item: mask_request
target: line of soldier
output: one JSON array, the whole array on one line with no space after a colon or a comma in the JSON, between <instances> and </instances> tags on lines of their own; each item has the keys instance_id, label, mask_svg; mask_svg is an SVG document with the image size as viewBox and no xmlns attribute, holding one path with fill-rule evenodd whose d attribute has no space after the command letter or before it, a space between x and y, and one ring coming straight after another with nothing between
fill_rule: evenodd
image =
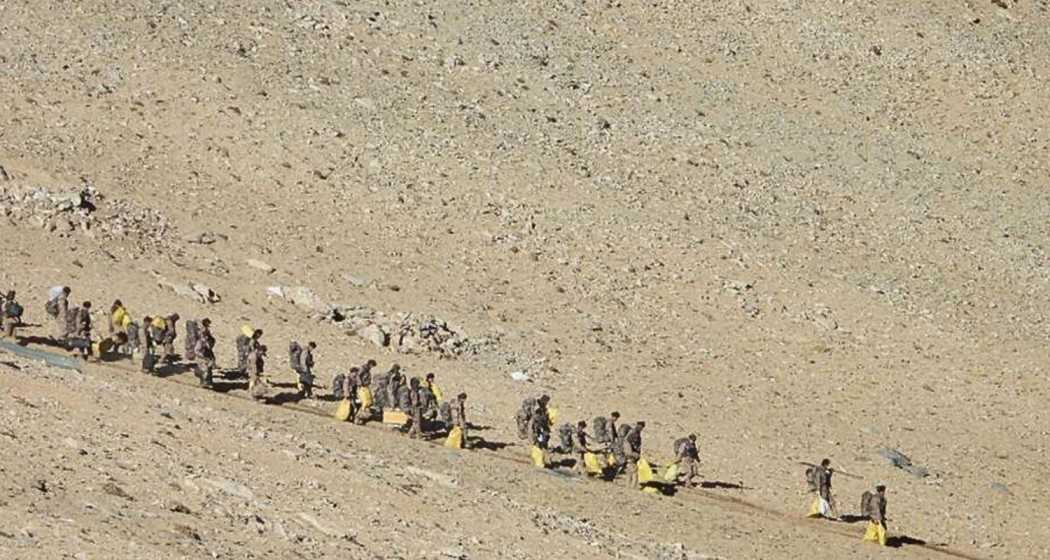
<instances>
[{"instance_id":1,"label":"line of soldier","mask_svg":"<svg viewBox=\"0 0 1050 560\"><path fill-rule=\"evenodd\" d=\"M332 395L341 405L335 416L359 424L384 418L391 411L405 414L404 428L412 439L441 430L446 431L446 447L469 448L465 403L467 395L461 392L452 402L446 401L431 372L424 378L407 378L396 363L385 373L373 375L374 359L332 378ZM518 436L529 444L532 461L537 467L552 468L551 450L574 457L574 469L582 475L601 476L609 481L626 472L628 486L639 487L642 459L642 434L646 422L619 425L620 413L613 411L608 418L600 416L593 419L594 436L588 433L586 420L559 426L560 446L551 448L551 433L559 412L550 406L549 395L525 399L516 415ZM69 307L70 287L51 287L45 309L55 322L55 340L83 357L109 358L142 354L142 371L153 374L157 364L172 364L178 359L174 348L180 316L175 312L165 317L146 316L138 324L118 299L110 307L107 336L92 344L91 301L85 301L79 306ZM235 340L238 363L234 372L249 378L249 394L260 399L265 391L262 380L268 348L260 342L264 331L245 326ZM185 358L194 364L200 385L211 388L216 364L210 319L187 322ZM806 481L814 497L808 517L839 519L832 490L833 469L829 458L806 469ZM692 487L700 465L695 433L674 441L674 461L669 465L667 482ZM870 521L863 539L886 546L886 487L881 484L861 495L861 517ZM296 373L299 397L312 398L315 341L302 346L292 341L289 351L291 369ZM25 312L12 290L0 297L0 329L5 337L13 338ZM440 430L425 430L429 426L437 426Z\"/></svg>"},{"instance_id":2,"label":"line of soldier","mask_svg":"<svg viewBox=\"0 0 1050 560\"><path fill-rule=\"evenodd\" d=\"M831 459L825 458L817 465L805 463L810 467L805 470L806 483L814 497L808 512L808 517L836 520L840 519L832 490L832 477L837 471L831 467ZM862 494L860 502L860 517L868 520L868 524L863 540L886 546L887 542L886 497L886 485L879 484L874 487L874 491L866 491Z\"/></svg>"},{"instance_id":3,"label":"line of soldier","mask_svg":"<svg viewBox=\"0 0 1050 560\"><path fill-rule=\"evenodd\" d=\"M383 419L384 411L399 411L406 416L403 428L413 440L427 433L448 432L448 447L464 448L469 446L465 406L467 395L463 393L446 402L432 372L423 379L406 377L397 363L385 374L373 376L374 360L370 360L363 365L338 374L332 380L332 397L351 406L350 419L358 424ZM176 312L166 316L147 316L136 322L120 300L115 300L109 311L107 336L92 343L91 302L85 301L79 306L69 306L70 287L58 286L50 289L45 309L55 322L54 341L85 358L109 360L141 354L141 368L144 373L157 375L157 367L176 363L179 357L174 350L180 316ZM235 340L237 367L225 374L231 377L247 377L249 395L259 400L265 396L266 386L263 380L269 349L262 342L263 330L244 325ZM192 365L201 387L213 388L216 368L215 340L209 318L198 321L186 321L183 360ZM311 341L302 346L294 340L289 347L289 365L297 377L297 393L300 398L313 398L316 342ZM0 299L0 311L7 336L13 337L16 326L21 324L23 309L16 302L13 290Z\"/></svg>"},{"instance_id":4,"label":"line of soldier","mask_svg":"<svg viewBox=\"0 0 1050 560\"><path fill-rule=\"evenodd\" d=\"M550 396L542 395L537 398L526 398L515 417L519 438L529 443L531 460L538 467L548 468L553 464L550 458L551 451L574 457L573 468L581 474L612 480L622 474L627 473L626 483L633 488L648 481L640 479L640 472L649 467L642 457L642 434L647 423L639 420L633 424L620 424L620 413L614 410L608 417L598 416L592 420L593 436L587 431L588 424L585 420L561 424L558 429L560 446L551 447L552 426L556 423L558 411L550 406ZM699 457L695 433L676 440L673 445L673 460L665 473L664 482L690 487L694 486L694 479L699 473Z\"/></svg>"}]
</instances>

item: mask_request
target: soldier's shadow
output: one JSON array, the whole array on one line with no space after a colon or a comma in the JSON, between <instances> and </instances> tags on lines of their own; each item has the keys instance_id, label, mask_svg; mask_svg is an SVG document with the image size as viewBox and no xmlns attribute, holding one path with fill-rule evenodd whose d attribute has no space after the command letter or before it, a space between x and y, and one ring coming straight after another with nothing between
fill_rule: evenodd
<instances>
[{"instance_id":1,"label":"soldier's shadow","mask_svg":"<svg viewBox=\"0 0 1050 560\"><path fill-rule=\"evenodd\" d=\"M742 483L733 483L721 481L702 481L699 487L706 489L732 489L739 490L752 489L747 487Z\"/></svg>"},{"instance_id":2,"label":"soldier's shadow","mask_svg":"<svg viewBox=\"0 0 1050 560\"><path fill-rule=\"evenodd\" d=\"M213 382L213 390L220 393L226 393L233 390L248 390L248 382Z\"/></svg>"},{"instance_id":3,"label":"soldier's shadow","mask_svg":"<svg viewBox=\"0 0 1050 560\"><path fill-rule=\"evenodd\" d=\"M512 444L501 442L489 441L479 438L470 440L470 448L478 450L499 451L508 447Z\"/></svg>"},{"instance_id":4,"label":"soldier's shadow","mask_svg":"<svg viewBox=\"0 0 1050 560\"><path fill-rule=\"evenodd\" d=\"M279 393L264 400L266 404L279 405L290 403L299 403L304 397L297 392L285 392L283 393Z\"/></svg>"},{"instance_id":5,"label":"soldier's shadow","mask_svg":"<svg viewBox=\"0 0 1050 560\"><path fill-rule=\"evenodd\" d=\"M153 371L156 376L162 378L174 376L193 371L194 367L193 365L184 363L169 363L164 365L159 364L155 366Z\"/></svg>"},{"instance_id":6,"label":"soldier's shadow","mask_svg":"<svg viewBox=\"0 0 1050 560\"><path fill-rule=\"evenodd\" d=\"M839 521L844 523L851 524L869 520L867 516L855 515L843 515L839 517Z\"/></svg>"},{"instance_id":7,"label":"soldier's shadow","mask_svg":"<svg viewBox=\"0 0 1050 560\"><path fill-rule=\"evenodd\" d=\"M896 536L887 537L886 547L899 548L905 546L924 546L928 543L923 540L903 535Z\"/></svg>"}]
</instances>

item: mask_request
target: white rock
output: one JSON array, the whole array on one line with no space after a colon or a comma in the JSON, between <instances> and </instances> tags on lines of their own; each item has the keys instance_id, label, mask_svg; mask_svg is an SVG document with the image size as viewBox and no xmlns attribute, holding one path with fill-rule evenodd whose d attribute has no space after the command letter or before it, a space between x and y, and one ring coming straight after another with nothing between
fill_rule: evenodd
<instances>
[{"instance_id":1,"label":"white rock","mask_svg":"<svg viewBox=\"0 0 1050 560\"><path fill-rule=\"evenodd\" d=\"M516 381L527 382L531 380L527 373L523 371L515 371L510 374L511 379Z\"/></svg>"},{"instance_id":2,"label":"white rock","mask_svg":"<svg viewBox=\"0 0 1050 560\"><path fill-rule=\"evenodd\" d=\"M356 331L357 336L369 341L379 347L385 347L388 342L388 336L379 325L374 324L370 324Z\"/></svg>"},{"instance_id":3,"label":"white rock","mask_svg":"<svg viewBox=\"0 0 1050 560\"><path fill-rule=\"evenodd\" d=\"M259 260L253 259L247 259L246 262L250 267L260 270L269 274L275 272L276 268L267 263Z\"/></svg>"}]
</instances>

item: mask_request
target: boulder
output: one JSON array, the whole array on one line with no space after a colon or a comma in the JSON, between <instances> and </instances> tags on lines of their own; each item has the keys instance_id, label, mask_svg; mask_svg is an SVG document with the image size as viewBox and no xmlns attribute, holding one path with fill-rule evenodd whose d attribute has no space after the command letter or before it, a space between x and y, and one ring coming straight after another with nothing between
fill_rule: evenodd
<instances>
[{"instance_id":1,"label":"boulder","mask_svg":"<svg viewBox=\"0 0 1050 560\"><path fill-rule=\"evenodd\" d=\"M246 264L251 267L264 272L268 274L275 272L276 268L265 262L259 260L253 259L247 259Z\"/></svg>"},{"instance_id":2,"label":"boulder","mask_svg":"<svg viewBox=\"0 0 1050 560\"><path fill-rule=\"evenodd\" d=\"M387 346L389 337L380 326L373 323L366 326L356 331L356 335L370 342L379 347L383 347Z\"/></svg>"}]
</instances>

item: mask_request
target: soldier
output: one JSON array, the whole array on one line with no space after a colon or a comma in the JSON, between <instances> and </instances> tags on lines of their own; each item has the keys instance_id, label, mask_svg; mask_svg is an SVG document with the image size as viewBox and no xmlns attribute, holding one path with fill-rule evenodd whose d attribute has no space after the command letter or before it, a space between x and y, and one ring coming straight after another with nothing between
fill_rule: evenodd
<instances>
[{"instance_id":1,"label":"soldier","mask_svg":"<svg viewBox=\"0 0 1050 560\"><path fill-rule=\"evenodd\" d=\"M692 486L692 481L694 477L698 475L698 465L699 459L695 433L688 436L674 441L674 448L676 460L680 466L680 473L684 473L685 478L682 486Z\"/></svg>"},{"instance_id":2,"label":"soldier","mask_svg":"<svg viewBox=\"0 0 1050 560\"><path fill-rule=\"evenodd\" d=\"M358 382L360 386L371 387L373 374L372 371L377 364L375 360L370 359L358 368Z\"/></svg>"},{"instance_id":3,"label":"soldier","mask_svg":"<svg viewBox=\"0 0 1050 560\"><path fill-rule=\"evenodd\" d=\"M400 365L395 363L391 368L387 375L386 392L386 402L389 407L394 408L401 408L399 396L404 385L404 376L400 370Z\"/></svg>"},{"instance_id":4,"label":"soldier","mask_svg":"<svg viewBox=\"0 0 1050 560\"><path fill-rule=\"evenodd\" d=\"M152 316L144 316L142 324L143 326L141 330L142 338L141 343L142 357L141 372L154 375L155 359L155 343L153 337L153 331L151 327L153 320Z\"/></svg>"},{"instance_id":5,"label":"soldier","mask_svg":"<svg viewBox=\"0 0 1050 560\"><path fill-rule=\"evenodd\" d=\"M262 382L262 375L264 371L265 360L267 349L265 345L258 344L253 346L249 352L247 361L249 381L249 393L252 398L259 399L263 397L264 393L264 388Z\"/></svg>"},{"instance_id":6,"label":"soldier","mask_svg":"<svg viewBox=\"0 0 1050 560\"><path fill-rule=\"evenodd\" d=\"M621 447L623 456L625 460L625 468L628 474L628 486L636 486L639 484L638 473L638 462L641 458L642 446L642 432L646 424L644 421L638 421L635 425L626 435L623 439Z\"/></svg>"},{"instance_id":7,"label":"soldier","mask_svg":"<svg viewBox=\"0 0 1050 560\"><path fill-rule=\"evenodd\" d=\"M299 366L297 369L299 395L304 398L313 398L312 390L314 379L313 372L313 368L315 364L312 351L317 347L316 342L310 341L302 351L299 357Z\"/></svg>"},{"instance_id":8,"label":"soldier","mask_svg":"<svg viewBox=\"0 0 1050 560\"><path fill-rule=\"evenodd\" d=\"M530 417L528 431L530 444L540 450L543 456L542 460L543 466L548 466L547 455L547 451L549 444L551 432L550 419L546 405L549 401L549 396L543 395L537 401Z\"/></svg>"},{"instance_id":9,"label":"soldier","mask_svg":"<svg viewBox=\"0 0 1050 560\"><path fill-rule=\"evenodd\" d=\"M588 442L588 436L586 432L587 423L581 420L577 422L573 435L572 442L572 450L576 457L576 462L573 468L581 474L586 474L585 459L585 454L593 452L590 448Z\"/></svg>"},{"instance_id":10,"label":"soldier","mask_svg":"<svg viewBox=\"0 0 1050 560\"><path fill-rule=\"evenodd\" d=\"M130 321L130 316L120 300L116 299L111 306L108 323L108 330L109 334L121 332L126 332L127 325Z\"/></svg>"},{"instance_id":11,"label":"soldier","mask_svg":"<svg viewBox=\"0 0 1050 560\"><path fill-rule=\"evenodd\" d=\"M87 358L91 353L91 329L92 325L90 312L91 306L91 301L86 301L78 308L71 309L72 322L68 337L75 339L73 346L80 353L82 357Z\"/></svg>"},{"instance_id":12,"label":"soldier","mask_svg":"<svg viewBox=\"0 0 1050 560\"><path fill-rule=\"evenodd\" d=\"M197 361L197 372L199 381L201 386L207 388L213 388L213 373L216 363L214 352L215 339L210 330L211 321L207 317L200 322L200 326L195 343L194 350Z\"/></svg>"},{"instance_id":13,"label":"soldier","mask_svg":"<svg viewBox=\"0 0 1050 560\"><path fill-rule=\"evenodd\" d=\"M410 424L409 437L413 439L419 438L422 433L422 419L424 403L422 401L420 393L421 385L418 377L412 377L409 384L408 406L406 412L409 412L411 416Z\"/></svg>"},{"instance_id":14,"label":"soldier","mask_svg":"<svg viewBox=\"0 0 1050 560\"><path fill-rule=\"evenodd\" d=\"M468 441L467 422L465 410L465 402L467 398L467 393L460 393L453 402L451 408L451 424L450 428L458 428L461 430L463 447L469 449L470 446Z\"/></svg>"},{"instance_id":15,"label":"soldier","mask_svg":"<svg viewBox=\"0 0 1050 560\"><path fill-rule=\"evenodd\" d=\"M425 383L426 387L433 396L435 401L439 402L443 401L443 393L439 387L435 383L435 373L427 373L425 379Z\"/></svg>"},{"instance_id":16,"label":"soldier","mask_svg":"<svg viewBox=\"0 0 1050 560\"><path fill-rule=\"evenodd\" d=\"M619 436L617 423L620 418L620 414L617 410L610 413L610 415L607 424L607 429L611 438L611 445L615 448Z\"/></svg>"},{"instance_id":17,"label":"soldier","mask_svg":"<svg viewBox=\"0 0 1050 560\"><path fill-rule=\"evenodd\" d=\"M24 311L21 305L15 300L16 296L16 292L12 290L7 292L0 305L0 323L2 323L4 337L15 338L15 328L21 324L21 319Z\"/></svg>"},{"instance_id":18,"label":"soldier","mask_svg":"<svg viewBox=\"0 0 1050 560\"><path fill-rule=\"evenodd\" d=\"M69 310L68 298L71 293L71 288L62 286L55 286L49 292L49 299L46 305L46 312L56 320L55 340L64 340L68 332L67 325L67 318Z\"/></svg>"},{"instance_id":19,"label":"soldier","mask_svg":"<svg viewBox=\"0 0 1050 560\"><path fill-rule=\"evenodd\" d=\"M835 503L832 493L832 478L833 472L830 459L824 458L818 466L814 466L806 470L806 475L810 490L817 493L808 513L809 517L837 518Z\"/></svg>"},{"instance_id":20,"label":"soldier","mask_svg":"<svg viewBox=\"0 0 1050 560\"><path fill-rule=\"evenodd\" d=\"M422 404L423 420L428 423L432 422L437 418L438 412L438 403L431 390L426 386L425 382L421 382L418 389L420 400Z\"/></svg>"},{"instance_id":21,"label":"soldier","mask_svg":"<svg viewBox=\"0 0 1050 560\"><path fill-rule=\"evenodd\" d=\"M861 513L869 519L869 524L863 539L865 541L874 542L886 547L887 542L886 513L887 501L885 496L886 486L880 484L875 487L875 493L863 492L861 503Z\"/></svg>"},{"instance_id":22,"label":"soldier","mask_svg":"<svg viewBox=\"0 0 1050 560\"><path fill-rule=\"evenodd\" d=\"M174 313L163 320L164 326L160 329L159 336L156 341L161 347L161 352L160 361L169 364L176 362L176 357L174 344L177 336L177 322L181 317L176 313Z\"/></svg>"}]
</instances>

